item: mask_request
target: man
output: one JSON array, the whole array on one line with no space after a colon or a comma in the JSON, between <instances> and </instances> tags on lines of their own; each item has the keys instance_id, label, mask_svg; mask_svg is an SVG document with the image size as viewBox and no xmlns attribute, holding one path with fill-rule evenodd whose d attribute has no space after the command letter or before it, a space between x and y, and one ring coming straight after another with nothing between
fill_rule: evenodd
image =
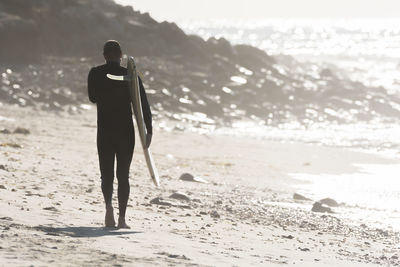
<instances>
[{"instance_id":1,"label":"man","mask_svg":"<svg viewBox=\"0 0 400 267\"><path fill-rule=\"evenodd\" d=\"M89 73L88 78L88 93L90 101L97 104L97 145L101 178L101 186L106 206L105 223L105 227L115 227L115 223L113 211L112 201L114 174L114 162L116 157L117 165L116 174L118 181L118 199L119 209L118 228L130 228L127 224L125 219L126 209L129 197L130 190L129 179L129 170L135 145L130 96L127 82L108 79L106 74L121 75L127 75L127 69L120 66L122 51L118 42L114 40L109 40L104 45L103 54L106 61L106 64L92 68ZM150 109L141 79L139 77L141 100L147 131L151 137L152 132L152 118ZM151 138L147 142L148 147L150 144Z\"/></svg>"}]
</instances>

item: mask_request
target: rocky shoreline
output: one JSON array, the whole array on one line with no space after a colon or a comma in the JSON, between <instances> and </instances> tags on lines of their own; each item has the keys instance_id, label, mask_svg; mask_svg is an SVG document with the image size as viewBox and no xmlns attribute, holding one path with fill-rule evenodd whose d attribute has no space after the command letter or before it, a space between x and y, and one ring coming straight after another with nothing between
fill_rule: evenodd
<instances>
[{"instance_id":1,"label":"rocky shoreline","mask_svg":"<svg viewBox=\"0 0 400 267\"><path fill-rule=\"evenodd\" d=\"M153 110L157 116L184 121L188 123L228 125L235 121L246 119L255 121L261 125L275 125L286 122L295 121L306 127L316 122L346 123L376 120L397 120L400 114L400 98L396 95L389 95L384 88L370 88L347 77L345 72L329 64L301 64L291 57L283 56L270 56L262 50L246 45L231 45L227 40L211 38L206 41L197 36L187 35L175 24L166 22L158 23L147 14L143 14L128 7L124 7L108 0L36 1L7 0L0 3L0 34L5 37L0 56L0 71L1 75L0 102L23 106L40 106L46 109L66 109L74 112L82 108L81 104L87 104L86 87L87 73L92 66L102 64L101 47L106 39L114 38L120 41L126 54L135 56L146 87Z\"/></svg>"}]
</instances>

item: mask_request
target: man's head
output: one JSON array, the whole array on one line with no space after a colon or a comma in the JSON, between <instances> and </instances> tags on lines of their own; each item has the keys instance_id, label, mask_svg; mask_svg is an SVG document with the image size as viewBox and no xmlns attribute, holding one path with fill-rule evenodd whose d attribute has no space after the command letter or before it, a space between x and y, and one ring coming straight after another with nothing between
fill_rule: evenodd
<instances>
[{"instance_id":1,"label":"man's head","mask_svg":"<svg viewBox=\"0 0 400 267\"><path fill-rule=\"evenodd\" d=\"M122 56L122 51L119 43L115 40L109 40L104 44L103 53L104 57L106 61L114 61L119 62Z\"/></svg>"}]
</instances>

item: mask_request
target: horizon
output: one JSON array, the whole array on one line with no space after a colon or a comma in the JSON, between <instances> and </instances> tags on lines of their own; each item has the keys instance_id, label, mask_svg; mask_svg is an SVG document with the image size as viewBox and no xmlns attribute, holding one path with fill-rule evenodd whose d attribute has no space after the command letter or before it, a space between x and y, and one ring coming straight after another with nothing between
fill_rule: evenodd
<instances>
[{"instance_id":1,"label":"horizon","mask_svg":"<svg viewBox=\"0 0 400 267\"><path fill-rule=\"evenodd\" d=\"M171 0L167 2L162 2L155 0L115 0L115 2L124 5L131 5L136 10L143 12L149 12L152 17L158 21L162 21L213 20L217 19L228 20L252 20L275 19L377 19L398 18L398 9L400 5L397 0L351 0L351 2L344 0L338 0L329 2L316 0L303 0L294 2L293 0L282 0L278 3L271 0L247 0L245 8L241 5L241 1L235 0L219 0L218 2L211 0L205 0L201 2L178 0ZM208 7L214 6L213 10Z\"/></svg>"}]
</instances>

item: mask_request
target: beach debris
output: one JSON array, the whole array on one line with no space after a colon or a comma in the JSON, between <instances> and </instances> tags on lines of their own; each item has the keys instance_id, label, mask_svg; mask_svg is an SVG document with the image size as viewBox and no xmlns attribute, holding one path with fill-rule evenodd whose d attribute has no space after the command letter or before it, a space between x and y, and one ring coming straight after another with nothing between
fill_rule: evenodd
<instances>
[{"instance_id":1,"label":"beach debris","mask_svg":"<svg viewBox=\"0 0 400 267\"><path fill-rule=\"evenodd\" d=\"M300 194L296 193L293 194L293 199L298 200L306 201L310 201L312 200Z\"/></svg>"},{"instance_id":2,"label":"beach debris","mask_svg":"<svg viewBox=\"0 0 400 267\"><path fill-rule=\"evenodd\" d=\"M15 129L13 133L16 134L22 134L26 135L31 133L30 132L28 129L20 127L19 127Z\"/></svg>"},{"instance_id":3,"label":"beach debris","mask_svg":"<svg viewBox=\"0 0 400 267\"><path fill-rule=\"evenodd\" d=\"M308 252L311 250L308 248L304 248L298 247L298 249L304 252Z\"/></svg>"},{"instance_id":4,"label":"beach debris","mask_svg":"<svg viewBox=\"0 0 400 267\"><path fill-rule=\"evenodd\" d=\"M176 192L169 196L169 198L177 199L180 200L189 201L191 200L187 195L183 193L178 191L179 192Z\"/></svg>"},{"instance_id":5,"label":"beach debris","mask_svg":"<svg viewBox=\"0 0 400 267\"><path fill-rule=\"evenodd\" d=\"M334 213L330 207L326 206L326 205L319 202L315 202L312 207L311 211L315 212L326 213Z\"/></svg>"},{"instance_id":6,"label":"beach debris","mask_svg":"<svg viewBox=\"0 0 400 267\"><path fill-rule=\"evenodd\" d=\"M209 182L204 179L199 177L195 177L192 175L188 173L185 173L181 175L179 179L184 181L188 181L193 182L203 183L207 184Z\"/></svg>"},{"instance_id":7,"label":"beach debris","mask_svg":"<svg viewBox=\"0 0 400 267\"><path fill-rule=\"evenodd\" d=\"M221 217L219 213L218 212L214 210L215 211L211 211L210 214L210 216L213 218L220 218Z\"/></svg>"},{"instance_id":8,"label":"beach debris","mask_svg":"<svg viewBox=\"0 0 400 267\"><path fill-rule=\"evenodd\" d=\"M339 205L340 204L333 199L331 198L325 198L318 201L322 204L324 204L330 207L338 207Z\"/></svg>"},{"instance_id":9,"label":"beach debris","mask_svg":"<svg viewBox=\"0 0 400 267\"><path fill-rule=\"evenodd\" d=\"M287 239L292 239L295 237L291 235L283 235L280 237Z\"/></svg>"},{"instance_id":10,"label":"beach debris","mask_svg":"<svg viewBox=\"0 0 400 267\"><path fill-rule=\"evenodd\" d=\"M167 206L172 206L174 205L170 202L163 200L163 198L159 197L155 197L157 198L153 198L150 202L150 204L153 204Z\"/></svg>"}]
</instances>

